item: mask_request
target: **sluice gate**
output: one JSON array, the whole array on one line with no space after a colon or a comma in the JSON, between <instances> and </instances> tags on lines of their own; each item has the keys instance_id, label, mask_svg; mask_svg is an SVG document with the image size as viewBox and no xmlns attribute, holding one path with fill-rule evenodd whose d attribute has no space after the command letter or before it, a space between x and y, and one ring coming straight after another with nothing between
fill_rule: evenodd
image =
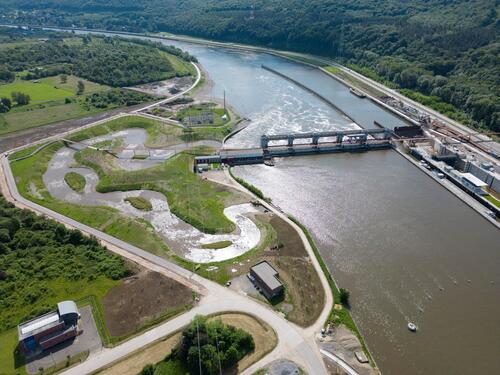
<instances>
[{"instance_id":1,"label":"sluice gate","mask_svg":"<svg viewBox=\"0 0 500 375\"><path fill-rule=\"evenodd\" d=\"M194 167L196 171L200 165L213 164L241 165L262 163L275 157L283 157L348 152L361 152L373 150L387 149L392 147L392 131L385 129L361 129L357 130L333 131L327 132L293 133L270 135L261 135L261 148L237 149L223 149L213 155L196 157Z\"/></svg>"}]
</instances>

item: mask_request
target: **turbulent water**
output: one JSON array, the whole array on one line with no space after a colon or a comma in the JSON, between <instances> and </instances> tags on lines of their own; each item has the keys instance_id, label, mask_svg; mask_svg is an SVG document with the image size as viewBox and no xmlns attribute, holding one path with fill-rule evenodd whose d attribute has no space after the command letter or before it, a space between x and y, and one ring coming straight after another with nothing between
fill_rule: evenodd
<instances>
[{"instance_id":1,"label":"turbulent water","mask_svg":"<svg viewBox=\"0 0 500 375\"><path fill-rule=\"evenodd\" d=\"M166 197L162 194L154 191L146 190L121 191L102 193L96 191L99 178L96 172L90 168L72 167L75 163L74 154L85 144L90 145L110 139L121 139L124 149L114 161L116 167L128 170L137 170L147 168L164 161L174 155L176 151L191 147L196 144L168 146L163 150L153 149L149 150L152 154L147 160L132 160L134 150L147 148L143 145L147 137L145 129L127 129L104 136L93 138L74 146L76 148L63 147L54 154L43 177L44 183L51 196L63 201L90 206L109 206L129 216L147 220L173 251L185 258L197 263L205 263L230 259L243 254L258 245L261 237L259 229L253 221L246 216L258 212L251 203L235 205L225 208L224 213L229 219L235 223L238 229L235 233L220 235L205 234L171 213ZM64 176L70 172L77 172L85 178L86 185L83 193L76 193L64 181ZM143 197L151 202L153 208L149 211L143 211L135 208L124 200L130 197ZM230 241L230 245L221 249L206 249L202 246L222 241ZM197 144L208 144L214 146L212 141L201 141Z\"/></svg>"},{"instance_id":2,"label":"turbulent water","mask_svg":"<svg viewBox=\"0 0 500 375\"><path fill-rule=\"evenodd\" d=\"M339 284L351 290L353 314L383 374L499 374L497 362L500 352L500 238L498 230L467 206L393 151L377 151L367 153L281 159L273 169L262 165L236 168L236 173L260 188L279 206L299 219L310 229L318 243L322 255ZM214 82L212 95L221 98L225 89L227 101L242 114L252 119L250 126L230 141L230 146L257 146L260 134L348 128L353 127L350 121L307 92L261 68L263 64L294 77L336 103L360 125L366 128L373 127L374 120L388 127L403 125L402 121L366 100L355 97L346 88L317 70L265 54L243 53L188 44L174 43L197 57ZM408 321L414 321L419 327L417 334L410 333L406 327Z\"/></svg>"}]
</instances>

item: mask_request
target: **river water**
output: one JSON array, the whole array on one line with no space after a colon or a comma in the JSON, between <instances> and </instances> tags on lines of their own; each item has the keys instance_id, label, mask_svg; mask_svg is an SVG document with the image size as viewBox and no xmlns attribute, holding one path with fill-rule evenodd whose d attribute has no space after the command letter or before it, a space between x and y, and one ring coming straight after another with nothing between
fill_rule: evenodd
<instances>
[{"instance_id":1,"label":"river water","mask_svg":"<svg viewBox=\"0 0 500 375\"><path fill-rule=\"evenodd\" d=\"M328 266L339 285L351 291L352 312L383 374L498 374L500 353L500 233L483 218L392 150L358 154L344 154L278 159L274 168L261 165L235 168L235 173L258 187L280 207L297 218L310 229ZM374 120L387 127L402 126L403 122L367 100L355 97L342 85L317 70L266 54L246 53L176 42L165 42L183 48L196 56L214 83L211 95L221 99L225 90L227 101L239 112L252 120L250 126L229 141L230 147L258 146L260 134L353 128L354 124L318 99L287 81L260 68L264 64L293 77L333 101L362 127L371 128ZM406 327L409 320L419 326L419 333L410 333Z\"/></svg>"}]
</instances>

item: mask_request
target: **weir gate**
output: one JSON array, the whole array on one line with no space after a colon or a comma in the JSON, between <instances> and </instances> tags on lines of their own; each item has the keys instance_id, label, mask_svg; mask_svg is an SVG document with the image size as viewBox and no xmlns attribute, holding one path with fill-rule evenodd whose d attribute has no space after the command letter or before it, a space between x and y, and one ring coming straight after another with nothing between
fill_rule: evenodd
<instances>
[{"instance_id":1,"label":"weir gate","mask_svg":"<svg viewBox=\"0 0 500 375\"><path fill-rule=\"evenodd\" d=\"M360 129L358 130L349 130L322 132L294 133L271 135L262 135L260 142L261 148L237 149L222 149L216 154L208 156L199 156L195 158L195 171L201 164L217 164L221 163L233 166L234 165L256 164L263 163L275 157L284 157L317 154L348 152L360 152L365 151L391 148L393 132L387 129Z\"/></svg>"}]
</instances>

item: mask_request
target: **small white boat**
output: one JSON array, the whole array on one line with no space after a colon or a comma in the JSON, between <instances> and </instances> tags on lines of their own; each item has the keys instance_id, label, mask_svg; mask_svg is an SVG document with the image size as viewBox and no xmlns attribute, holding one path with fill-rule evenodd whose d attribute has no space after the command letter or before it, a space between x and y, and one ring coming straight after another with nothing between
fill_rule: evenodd
<instances>
[{"instance_id":1,"label":"small white boat","mask_svg":"<svg viewBox=\"0 0 500 375\"><path fill-rule=\"evenodd\" d=\"M408 329L412 332L416 332L417 330L417 326L413 323L409 322L411 323L408 323Z\"/></svg>"}]
</instances>

